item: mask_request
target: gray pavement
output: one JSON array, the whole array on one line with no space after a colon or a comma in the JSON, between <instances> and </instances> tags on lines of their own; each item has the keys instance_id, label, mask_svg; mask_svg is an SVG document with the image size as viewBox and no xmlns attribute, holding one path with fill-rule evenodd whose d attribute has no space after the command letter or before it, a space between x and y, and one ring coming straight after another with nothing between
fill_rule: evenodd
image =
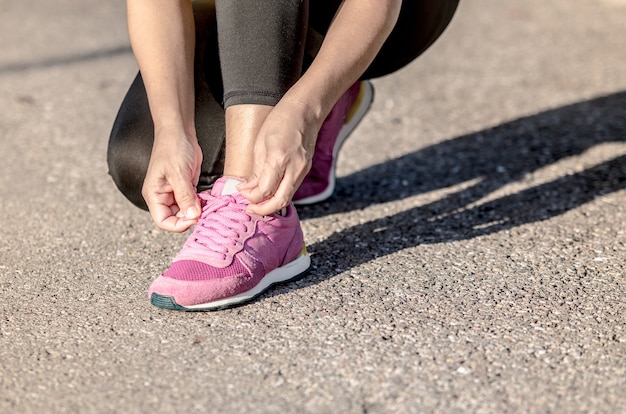
<instances>
[{"instance_id":1,"label":"gray pavement","mask_svg":"<svg viewBox=\"0 0 626 414\"><path fill-rule=\"evenodd\" d=\"M125 201L108 178L105 157L109 127L137 67L129 51L123 1L68 0L16 2L0 0L0 413L258 412L262 413L513 412L626 412L626 2L622 0L464 0L448 32L420 59L394 75L375 81L377 96L373 110L341 152L337 194L331 203L300 210L314 263L310 275L299 282L275 288L249 305L221 312L193 314L165 311L150 306L145 292L151 280L166 267L186 236L156 231L148 216Z\"/></svg>"}]
</instances>

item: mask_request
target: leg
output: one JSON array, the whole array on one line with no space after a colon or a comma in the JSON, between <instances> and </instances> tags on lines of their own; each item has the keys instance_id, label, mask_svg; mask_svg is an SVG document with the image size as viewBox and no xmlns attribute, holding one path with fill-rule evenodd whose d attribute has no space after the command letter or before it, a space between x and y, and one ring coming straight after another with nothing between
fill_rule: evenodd
<instances>
[{"instance_id":1,"label":"leg","mask_svg":"<svg viewBox=\"0 0 626 414\"><path fill-rule=\"evenodd\" d=\"M459 0L440 0L436 1L424 0L404 0L399 18L394 29L383 46L377 57L362 77L368 79L386 75L405 66L414 60L429 48L441 35L448 26L456 10Z\"/></svg>"},{"instance_id":2,"label":"leg","mask_svg":"<svg viewBox=\"0 0 626 414\"><path fill-rule=\"evenodd\" d=\"M153 126L148 104L146 93L140 73L138 74L132 84L123 101L113 126L109 140L107 158L110 174L118 188L134 205L147 211L147 206L141 194L143 182L149 162L153 138Z\"/></svg>"},{"instance_id":3,"label":"leg","mask_svg":"<svg viewBox=\"0 0 626 414\"><path fill-rule=\"evenodd\" d=\"M224 99L226 108L226 145L225 176L217 180L210 193L200 193L199 197L203 202L203 211L194 230L168 270L154 281L149 290L151 301L155 306L179 310L212 310L231 306L250 300L275 283L293 279L306 271L310 264L310 258L305 249L303 235L295 208L291 205L274 214L262 216L245 212L249 202L236 189L237 177L247 176L251 170L254 139L268 112L301 74L305 26L305 4L297 0L223 0L217 2L220 55L224 80Z\"/></svg>"},{"instance_id":4,"label":"leg","mask_svg":"<svg viewBox=\"0 0 626 414\"><path fill-rule=\"evenodd\" d=\"M304 51L305 29L308 16L308 3L303 1L283 0L257 1L235 0L217 1L219 43L224 87L224 104L226 108L226 158L224 171L226 175L246 177L252 172L252 167L254 140L262 124L270 110L301 75Z\"/></svg>"},{"instance_id":5,"label":"leg","mask_svg":"<svg viewBox=\"0 0 626 414\"><path fill-rule=\"evenodd\" d=\"M354 85L337 103L325 121L318 135L311 169L293 198L296 205L311 204L326 200L333 194L335 183L335 168L339 151L343 143L366 113L373 98L373 88L370 82L363 81ZM459 0L444 0L436 2L411 0L403 3L399 19L392 33L375 60L362 77L367 79L388 74L412 61L424 51L439 37L450 21ZM305 61L311 62L319 49L324 36L342 0L321 0L311 4Z\"/></svg>"},{"instance_id":6,"label":"leg","mask_svg":"<svg viewBox=\"0 0 626 414\"><path fill-rule=\"evenodd\" d=\"M370 79L386 75L403 67L415 59L431 46L439 37L449 24L458 6L459 0L440 0L436 1L424 0L404 0L402 6L399 18L394 29L373 62L364 74L361 79ZM307 51L306 61L311 61L315 55L341 1L342 0L320 0L311 2Z\"/></svg>"},{"instance_id":7,"label":"leg","mask_svg":"<svg viewBox=\"0 0 626 414\"><path fill-rule=\"evenodd\" d=\"M198 196L204 200L203 211L194 230L168 270L155 280L149 290L152 303L160 307L179 310L211 310L232 306L253 298L273 284L298 277L310 266L310 259L306 251L297 213L291 204L275 213L264 216L248 213L246 207L250 203L236 189L237 180L227 176L218 179L210 194L202 193ZM301 75L305 30L304 3L294 0L271 0L260 2L253 0L222 0L217 3L220 51L224 80L224 101L226 109L226 174L246 175L251 167L250 161L255 137L269 110Z\"/></svg>"}]
</instances>

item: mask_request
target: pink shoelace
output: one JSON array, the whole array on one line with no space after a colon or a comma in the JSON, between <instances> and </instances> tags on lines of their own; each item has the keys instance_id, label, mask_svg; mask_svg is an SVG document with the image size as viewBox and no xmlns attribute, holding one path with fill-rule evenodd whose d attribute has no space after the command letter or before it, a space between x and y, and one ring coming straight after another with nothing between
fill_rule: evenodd
<instances>
[{"instance_id":1,"label":"pink shoelace","mask_svg":"<svg viewBox=\"0 0 626 414\"><path fill-rule=\"evenodd\" d=\"M247 235L254 231L254 224L251 217L245 213L246 205L238 201L235 197L228 195L217 197L201 192L198 196L203 204L201 216L198 221L193 232L186 242L181 254L201 255L219 260L225 260L242 249Z\"/></svg>"}]
</instances>

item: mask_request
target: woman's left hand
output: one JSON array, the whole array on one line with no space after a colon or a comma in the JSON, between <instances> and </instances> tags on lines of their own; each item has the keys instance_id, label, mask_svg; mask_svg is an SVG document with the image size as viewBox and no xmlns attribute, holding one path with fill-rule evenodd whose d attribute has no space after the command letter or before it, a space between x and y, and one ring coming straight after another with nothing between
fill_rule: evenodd
<instances>
[{"instance_id":1,"label":"woman's left hand","mask_svg":"<svg viewBox=\"0 0 626 414\"><path fill-rule=\"evenodd\" d=\"M247 212L262 215L270 215L280 210L288 205L299 186L310 169L318 132L322 122L313 115L312 110L303 102L285 100L283 99L271 111L261 127L255 143L253 172L246 182L241 184L237 190L252 203L248 207Z\"/></svg>"}]
</instances>

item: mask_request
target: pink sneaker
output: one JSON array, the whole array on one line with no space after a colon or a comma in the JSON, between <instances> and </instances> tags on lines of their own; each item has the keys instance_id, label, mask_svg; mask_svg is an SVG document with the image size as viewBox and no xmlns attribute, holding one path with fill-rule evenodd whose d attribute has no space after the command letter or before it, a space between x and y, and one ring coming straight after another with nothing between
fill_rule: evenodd
<instances>
[{"instance_id":1,"label":"pink sneaker","mask_svg":"<svg viewBox=\"0 0 626 414\"><path fill-rule=\"evenodd\" d=\"M199 193L203 205L201 217L185 244L173 261L171 267L154 281L149 289L149 296L153 305L162 308L187 311L214 310L230 307L252 299L274 284L293 279L304 274L310 265L310 256L307 254L297 213L292 205L271 216L248 215L245 211L248 201L236 191L236 185L241 181L232 177L222 177L214 184L211 194Z\"/></svg>"},{"instance_id":2,"label":"pink sneaker","mask_svg":"<svg viewBox=\"0 0 626 414\"><path fill-rule=\"evenodd\" d=\"M335 188L335 171L337 156L342 145L350 134L356 127L367 112L373 100L373 85L368 81L361 81L354 84L340 99L333 108L320 129L312 162L312 167L293 197L294 204L301 205L311 204L323 201L330 197L333 193Z\"/></svg>"}]
</instances>

